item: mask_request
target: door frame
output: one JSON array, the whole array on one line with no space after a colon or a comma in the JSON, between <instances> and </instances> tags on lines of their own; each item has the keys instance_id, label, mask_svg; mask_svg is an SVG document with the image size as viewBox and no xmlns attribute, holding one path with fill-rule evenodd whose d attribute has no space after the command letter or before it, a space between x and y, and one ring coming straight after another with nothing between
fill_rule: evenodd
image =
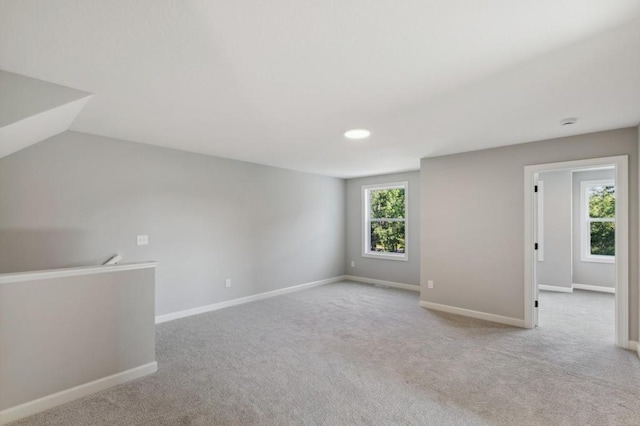
<instances>
[{"instance_id":1,"label":"door frame","mask_svg":"<svg viewBox=\"0 0 640 426\"><path fill-rule=\"evenodd\" d=\"M524 292L524 322L526 328L534 328L535 309L534 305L537 295L537 288L534 275L535 271L534 265L536 255L534 245L537 239L534 221L536 217L534 196L535 174L546 171L592 169L602 167L613 166L615 170L616 198L616 219L615 242L616 253L615 266L616 271L615 292L615 345L625 348L629 348L629 198L628 155L571 161L530 165L524 167L524 262L525 267Z\"/></svg>"}]
</instances>

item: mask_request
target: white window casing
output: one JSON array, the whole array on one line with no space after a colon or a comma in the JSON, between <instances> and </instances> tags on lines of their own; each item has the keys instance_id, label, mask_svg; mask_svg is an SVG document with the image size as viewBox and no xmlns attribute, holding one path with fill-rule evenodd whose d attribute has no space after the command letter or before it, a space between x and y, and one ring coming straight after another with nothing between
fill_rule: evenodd
<instances>
[{"instance_id":1,"label":"white window casing","mask_svg":"<svg viewBox=\"0 0 640 426\"><path fill-rule=\"evenodd\" d=\"M383 184L362 185L362 192L363 236L362 257L401 261L408 261L409 227L409 221L408 208L409 204L408 181ZM404 222L404 253L380 252L371 249L371 224L375 222ZM387 190L390 189L404 189L404 218L385 218L379 219L371 217L370 200L371 192L379 190Z\"/></svg>"}]
</instances>

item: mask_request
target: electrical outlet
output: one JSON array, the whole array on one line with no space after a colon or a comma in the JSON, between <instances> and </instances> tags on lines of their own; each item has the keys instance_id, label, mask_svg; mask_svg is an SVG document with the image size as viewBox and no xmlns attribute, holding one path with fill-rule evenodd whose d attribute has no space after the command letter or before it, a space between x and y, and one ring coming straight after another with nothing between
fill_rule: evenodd
<instances>
[{"instance_id":1,"label":"electrical outlet","mask_svg":"<svg viewBox=\"0 0 640 426\"><path fill-rule=\"evenodd\" d=\"M225 285L227 288L231 287L231 279L229 278L225 280Z\"/></svg>"},{"instance_id":2,"label":"electrical outlet","mask_svg":"<svg viewBox=\"0 0 640 426\"><path fill-rule=\"evenodd\" d=\"M428 280L427 285L427 286L429 289L433 289L434 287L434 282L432 280Z\"/></svg>"},{"instance_id":3,"label":"electrical outlet","mask_svg":"<svg viewBox=\"0 0 640 426\"><path fill-rule=\"evenodd\" d=\"M351 268L352 267L355 267L355 261L352 260L350 263Z\"/></svg>"},{"instance_id":4,"label":"electrical outlet","mask_svg":"<svg viewBox=\"0 0 640 426\"><path fill-rule=\"evenodd\" d=\"M147 245L149 244L149 240L148 235L138 235L137 238L137 244L138 246Z\"/></svg>"}]
</instances>

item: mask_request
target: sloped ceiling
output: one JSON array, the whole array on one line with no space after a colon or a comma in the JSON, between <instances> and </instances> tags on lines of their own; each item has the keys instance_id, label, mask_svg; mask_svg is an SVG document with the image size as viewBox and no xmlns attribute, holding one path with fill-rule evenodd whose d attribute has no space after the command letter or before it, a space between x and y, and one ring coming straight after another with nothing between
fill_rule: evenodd
<instances>
[{"instance_id":1,"label":"sloped ceiling","mask_svg":"<svg viewBox=\"0 0 640 426\"><path fill-rule=\"evenodd\" d=\"M640 121L640 3L636 0L486 0L479 2L464 0L327 0L322 2L233 0L198 1L142 0L57 0L53 1L3 0L0 4L0 68L97 94L73 123L72 130L339 177L350 177L418 168L420 157L437 155L634 125ZM343 131L360 126L372 130L372 137L363 143L344 140ZM576 126L560 127L560 119L573 116L580 118Z\"/></svg>"},{"instance_id":2,"label":"sloped ceiling","mask_svg":"<svg viewBox=\"0 0 640 426\"><path fill-rule=\"evenodd\" d=\"M80 111L91 97L90 93L62 86L0 70L0 158L39 142L69 129L72 123Z\"/></svg>"}]
</instances>

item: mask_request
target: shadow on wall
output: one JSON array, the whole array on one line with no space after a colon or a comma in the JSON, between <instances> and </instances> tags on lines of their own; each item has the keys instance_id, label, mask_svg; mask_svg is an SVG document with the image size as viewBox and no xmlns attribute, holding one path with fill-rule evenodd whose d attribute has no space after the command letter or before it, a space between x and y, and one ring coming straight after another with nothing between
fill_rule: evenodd
<instances>
[{"instance_id":1,"label":"shadow on wall","mask_svg":"<svg viewBox=\"0 0 640 426\"><path fill-rule=\"evenodd\" d=\"M8 273L81 266L101 264L106 259L84 259L82 255L84 249L87 233L77 229L35 229L31 228L19 229L0 229L0 273Z\"/></svg>"}]
</instances>

